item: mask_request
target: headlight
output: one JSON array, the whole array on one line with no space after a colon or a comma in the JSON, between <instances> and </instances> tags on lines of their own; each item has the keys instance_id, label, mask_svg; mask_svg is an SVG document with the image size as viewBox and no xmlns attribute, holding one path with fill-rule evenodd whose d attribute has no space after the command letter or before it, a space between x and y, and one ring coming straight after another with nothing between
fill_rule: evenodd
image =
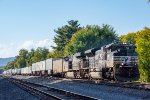
<instances>
[{"instance_id":1,"label":"headlight","mask_svg":"<svg viewBox=\"0 0 150 100\"><path fill-rule=\"evenodd\" d=\"M124 65L124 63L121 63L121 65Z\"/></svg>"}]
</instances>

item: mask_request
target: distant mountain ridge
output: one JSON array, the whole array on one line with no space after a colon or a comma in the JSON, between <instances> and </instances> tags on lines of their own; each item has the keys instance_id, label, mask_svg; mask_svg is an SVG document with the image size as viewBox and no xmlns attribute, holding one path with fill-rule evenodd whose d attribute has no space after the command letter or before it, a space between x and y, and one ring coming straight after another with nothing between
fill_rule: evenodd
<instances>
[{"instance_id":1,"label":"distant mountain ridge","mask_svg":"<svg viewBox=\"0 0 150 100\"><path fill-rule=\"evenodd\" d=\"M15 57L10 57L8 58L0 58L0 66L6 66L7 63L11 61L14 61L15 59Z\"/></svg>"}]
</instances>

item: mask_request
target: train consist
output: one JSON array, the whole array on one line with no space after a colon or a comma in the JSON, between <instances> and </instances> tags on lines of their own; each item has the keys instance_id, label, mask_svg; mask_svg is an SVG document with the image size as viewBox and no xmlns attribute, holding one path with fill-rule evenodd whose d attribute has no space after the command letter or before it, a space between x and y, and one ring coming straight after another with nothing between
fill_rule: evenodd
<instances>
[{"instance_id":1,"label":"train consist","mask_svg":"<svg viewBox=\"0 0 150 100\"><path fill-rule=\"evenodd\" d=\"M41 76L44 75L49 76L49 75L53 76L57 76L69 78L79 78L98 79L107 79L121 81L127 81L138 80L140 75L139 74L138 66L137 62L138 58L137 54L135 51L135 47L133 44L117 42L116 43L112 43L107 45L105 45L100 48L95 48L82 52L77 53L68 57L60 58L53 58L38 62L32 64L32 66L18 69L11 69L7 70L2 74L19 75L37 75Z\"/></svg>"}]
</instances>

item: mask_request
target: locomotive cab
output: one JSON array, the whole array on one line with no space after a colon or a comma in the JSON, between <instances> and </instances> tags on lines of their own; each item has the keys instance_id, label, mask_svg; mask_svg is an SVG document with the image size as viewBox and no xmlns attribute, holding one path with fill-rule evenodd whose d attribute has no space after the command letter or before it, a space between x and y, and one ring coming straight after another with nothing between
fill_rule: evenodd
<instances>
[{"instance_id":1,"label":"locomotive cab","mask_svg":"<svg viewBox=\"0 0 150 100\"><path fill-rule=\"evenodd\" d=\"M138 80L139 78L139 73L137 61L138 60L137 53L135 51L135 46L131 44L127 44L121 43L123 44L114 44L112 45L108 48L107 48L109 51L107 54L110 52L111 56L112 55L111 57L113 64L114 77L116 80L127 81Z\"/></svg>"},{"instance_id":2,"label":"locomotive cab","mask_svg":"<svg viewBox=\"0 0 150 100\"><path fill-rule=\"evenodd\" d=\"M96 66L97 63L95 59L95 53L98 49L99 51L99 48L93 48L91 49L90 49L86 51L85 52L86 57L87 61L87 65L89 70L87 72L87 77L90 79L94 78L95 79L100 79L101 77L101 73L99 69L101 68L98 66Z\"/></svg>"},{"instance_id":3,"label":"locomotive cab","mask_svg":"<svg viewBox=\"0 0 150 100\"><path fill-rule=\"evenodd\" d=\"M74 74L76 78L87 78L87 75L89 71L87 70L89 70L87 60L85 54L82 52L77 53L75 54L76 60L77 58L79 62L78 63L78 70L74 73L76 74Z\"/></svg>"}]
</instances>

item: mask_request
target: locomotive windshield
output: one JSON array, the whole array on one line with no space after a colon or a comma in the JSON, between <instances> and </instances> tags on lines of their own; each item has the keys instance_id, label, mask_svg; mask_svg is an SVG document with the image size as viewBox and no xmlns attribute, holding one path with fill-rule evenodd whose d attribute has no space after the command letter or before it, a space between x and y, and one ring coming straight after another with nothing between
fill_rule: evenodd
<instances>
[{"instance_id":1,"label":"locomotive windshield","mask_svg":"<svg viewBox=\"0 0 150 100\"><path fill-rule=\"evenodd\" d=\"M135 50L135 46L126 46L127 50L127 56L137 56L137 54Z\"/></svg>"},{"instance_id":2,"label":"locomotive windshield","mask_svg":"<svg viewBox=\"0 0 150 100\"><path fill-rule=\"evenodd\" d=\"M113 56L137 56L137 53L135 51L135 46L121 45L117 46L112 46L111 49L112 52L115 51L117 52L113 54L115 55Z\"/></svg>"}]
</instances>

